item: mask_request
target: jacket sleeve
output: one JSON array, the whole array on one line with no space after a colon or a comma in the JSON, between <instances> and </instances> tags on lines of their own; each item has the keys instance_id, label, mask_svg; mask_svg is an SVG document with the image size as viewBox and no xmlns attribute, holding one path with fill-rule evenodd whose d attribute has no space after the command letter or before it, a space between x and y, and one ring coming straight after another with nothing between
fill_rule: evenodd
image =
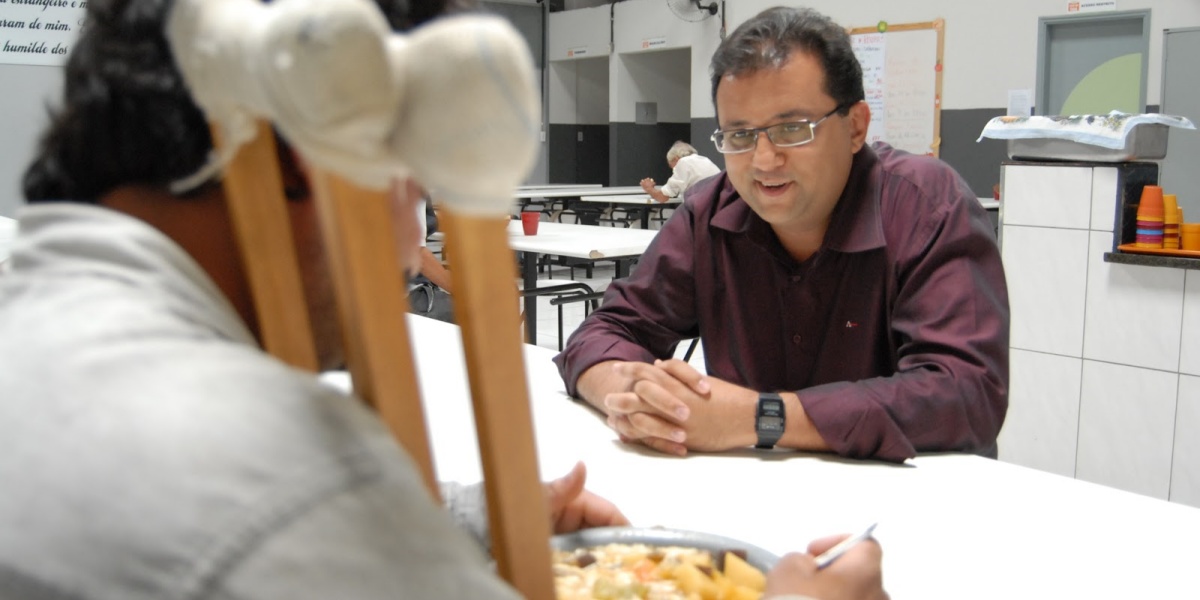
<instances>
[{"instance_id":1,"label":"jacket sleeve","mask_svg":"<svg viewBox=\"0 0 1200 600\"><path fill-rule=\"evenodd\" d=\"M242 560L231 566L229 575L219 585L217 597L244 598L310 597L315 598L479 598L515 600L520 596L494 573L479 545L455 524L447 512L433 503L417 478L389 479L355 486L336 494L293 518L288 526L253 546Z\"/></svg>"},{"instance_id":2,"label":"jacket sleeve","mask_svg":"<svg viewBox=\"0 0 1200 600\"><path fill-rule=\"evenodd\" d=\"M647 362L672 356L680 339L698 336L694 298L692 242L695 218L688 204L684 203L658 233L628 278L613 281L606 290L603 305L588 316L570 337L563 351L554 358L569 394L577 397L576 383L580 375L593 365L606 360L639 361Z\"/></svg>"}]
</instances>

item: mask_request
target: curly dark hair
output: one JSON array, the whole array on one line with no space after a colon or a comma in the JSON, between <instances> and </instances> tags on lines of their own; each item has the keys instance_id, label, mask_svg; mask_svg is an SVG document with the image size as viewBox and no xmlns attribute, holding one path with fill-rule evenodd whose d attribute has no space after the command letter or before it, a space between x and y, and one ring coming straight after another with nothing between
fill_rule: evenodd
<instances>
[{"instance_id":1,"label":"curly dark hair","mask_svg":"<svg viewBox=\"0 0 1200 600\"><path fill-rule=\"evenodd\" d=\"M206 161L212 146L208 125L199 108L194 104L176 67L165 33L166 18L174 0L92 0L88 5L85 23L67 61L61 107L50 109L50 124L23 179L24 193L28 202L67 200L93 203L118 186L134 184L161 187L196 172ZM391 26L397 30L410 29L441 14L476 8L476 0L376 0Z\"/></svg>"},{"instance_id":2,"label":"curly dark hair","mask_svg":"<svg viewBox=\"0 0 1200 600\"><path fill-rule=\"evenodd\" d=\"M826 16L809 8L775 7L763 11L738 27L720 44L711 61L712 98L715 106L718 86L724 75L749 73L768 68L780 68L796 50L810 53L821 62L825 75L825 92L834 99L844 116L852 104L865 99L861 67L853 52L848 32Z\"/></svg>"}]
</instances>

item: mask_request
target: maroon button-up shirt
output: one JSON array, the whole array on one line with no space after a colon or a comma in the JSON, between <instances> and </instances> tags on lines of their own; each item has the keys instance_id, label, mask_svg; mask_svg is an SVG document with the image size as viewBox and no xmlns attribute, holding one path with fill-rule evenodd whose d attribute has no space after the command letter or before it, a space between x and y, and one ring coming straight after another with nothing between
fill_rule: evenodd
<instances>
[{"instance_id":1,"label":"maroon button-up shirt","mask_svg":"<svg viewBox=\"0 0 1200 600\"><path fill-rule=\"evenodd\" d=\"M985 211L964 181L946 163L878 144L855 155L849 181L837 205L820 251L799 263L786 252L770 227L743 202L724 173L696 185L650 246L629 278L611 283L602 306L584 321L555 360L571 395L580 374L603 360L649 361L670 356L680 340L701 335L708 373L725 380L760 391L794 390L820 435L833 450L844 456L901 461L920 451L967 451L993 456L1007 407L1009 311L1005 277L992 227Z\"/></svg>"}]
</instances>

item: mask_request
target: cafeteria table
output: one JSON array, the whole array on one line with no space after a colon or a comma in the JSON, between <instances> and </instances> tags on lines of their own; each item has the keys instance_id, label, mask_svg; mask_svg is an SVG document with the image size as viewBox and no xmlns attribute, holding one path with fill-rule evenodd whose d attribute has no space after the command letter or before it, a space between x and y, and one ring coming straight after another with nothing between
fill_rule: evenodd
<instances>
[{"instance_id":1,"label":"cafeteria table","mask_svg":"<svg viewBox=\"0 0 1200 600\"><path fill-rule=\"evenodd\" d=\"M532 290L536 288L538 262L542 255L569 257L593 261L602 260L612 260L616 263L615 279L628 276L629 265L643 253L657 234L656 230L619 228L541 221L536 235L525 236L520 220L511 220L508 225L510 247L514 250L525 254L522 269L523 289ZM533 300L525 303L525 320L528 341L537 341L537 301Z\"/></svg>"},{"instance_id":2,"label":"cafeteria table","mask_svg":"<svg viewBox=\"0 0 1200 600\"><path fill-rule=\"evenodd\" d=\"M518 189L514 192L513 196L523 210L534 198L541 198L547 200L560 200L564 202L564 208L551 211L551 220L558 221L562 212L571 207L573 202L577 205L580 197L586 195L590 196L601 195L625 195L645 192L640 186L598 187L586 184L578 187L530 189Z\"/></svg>"},{"instance_id":3,"label":"cafeteria table","mask_svg":"<svg viewBox=\"0 0 1200 600\"><path fill-rule=\"evenodd\" d=\"M620 208L637 212L640 224L642 229L649 229L649 218L653 208L674 207L682 202L682 198L676 197L670 198L665 202L659 203L646 193L618 195L589 195L580 197L580 201L585 202L604 204L611 208Z\"/></svg>"},{"instance_id":4,"label":"cafeteria table","mask_svg":"<svg viewBox=\"0 0 1200 600\"><path fill-rule=\"evenodd\" d=\"M749 449L722 453L693 453L685 458L670 457L620 441L597 411L567 396L549 349L525 344L524 353L542 479L564 475L577 460L587 463L589 489L615 502L635 525L671 527L713 533L742 540L777 554L803 550L811 539L834 533L852 533L877 520L875 535L884 548L883 581L893 600L1125 598L1196 598L1200 509L977 456L953 453L921 455L902 464L846 459L823 453ZM415 316L408 317L438 478L470 483L482 478L460 341L455 326ZM345 386L345 374L334 375Z\"/></svg>"}]
</instances>

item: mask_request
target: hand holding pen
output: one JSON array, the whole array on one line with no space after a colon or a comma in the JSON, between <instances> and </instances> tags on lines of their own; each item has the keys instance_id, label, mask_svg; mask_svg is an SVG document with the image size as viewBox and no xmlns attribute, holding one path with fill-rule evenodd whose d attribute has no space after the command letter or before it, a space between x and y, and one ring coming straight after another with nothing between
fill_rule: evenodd
<instances>
[{"instance_id":1,"label":"hand holding pen","mask_svg":"<svg viewBox=\"0 0 1200 600\"><path fill-rule=\"evenodd\" d=\"M882 586L882 552L880 546L871 537L875 524L855 535L847 536L833 536L816 540L809 544L806 554L794 553L784 555L768 575L764 599L783 600L797 595L832 600L883 600L889 597Z\"/></svg>"},{"instance_id":2,"label":"hand holding pen","mask_svg":"<svg viewBox=\"0 0 1200 600\"><path fill-rule=\"evenodd\" d=\"M858 544L870 538L878 523L873 523L864 530L858 534L847 537L832 547L816 556L814 560L818 569L823 569Z\"/></svg>"}]
</instances>

